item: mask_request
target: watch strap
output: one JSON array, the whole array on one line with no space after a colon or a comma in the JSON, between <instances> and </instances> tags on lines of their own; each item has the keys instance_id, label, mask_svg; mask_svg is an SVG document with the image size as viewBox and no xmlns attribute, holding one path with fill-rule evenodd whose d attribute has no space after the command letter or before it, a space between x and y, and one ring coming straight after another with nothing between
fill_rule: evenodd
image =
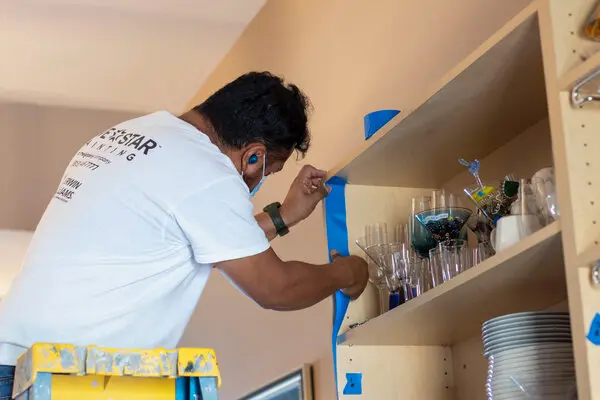
<instances>
[{"instance_id":1,"label":"watch strap","mask_svg":"<svg viewBox=\"0 0 600 400\"><path fill-rule=\"evenodd\" d=\"M283 236L289 233L289 229L285 222L281 216L280 209L281 205L279 202L275 202L268 205L262 210L267 213L270 217L276 229L277 235Z\"/></svg>"}]
</instances>

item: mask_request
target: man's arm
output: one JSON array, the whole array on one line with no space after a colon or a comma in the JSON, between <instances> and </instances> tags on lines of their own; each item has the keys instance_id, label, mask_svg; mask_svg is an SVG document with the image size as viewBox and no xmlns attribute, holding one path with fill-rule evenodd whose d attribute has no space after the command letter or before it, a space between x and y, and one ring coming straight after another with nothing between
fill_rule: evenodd
<instances>
[{"instance_id":1,"label":"man's arm","mask_svg":"<svg viewBox=\"0 0 600 400\"><path fill-rule=\"evenodd\" d=\"M262 213L255 215L255 219L260 227L264 232L267 239L270 241L276 238L277 234L277 230L270 216L266 212L262 212ZM288 210L287 205L283 204L280 209L281 216L285 223L288 228L291 228L299 222L299 220L294 221L288 213L287 210Z\"/></svg>"},{"instance_id":2,"label":"man's arm","mask_svg":"<svg viewBox=\"0 0 600 400\"><path fill-rule=\"evenodd\" d=\"M323 265L313 265L296 261L284 262L270 249L257 255L241 259L222 262L215 266L225 274L243 291L263 308L282 311L287 311L303 309L311 306L330 296L336 291L342 289L352 298L358 297L364 289L368 280L367 264L360 257L337 257L331 264Z\"/></svg>"},{"instance_id":3,"label":"man's arm","mask_svg":"<svg viewBox=\"0 0 600 400\"><path fill-rule=\"evenodd\" d=\"M289 229L309 216L321 200L328 195L329 189L322 185L326 176L326 172L315 168L309 165L305 165L294 180L291 185L287 195L280 209L281 216ZM277 231L269 215L263 212L254 216L269 241L274 239L277 235Z\"/></svg>"}]
</instances>

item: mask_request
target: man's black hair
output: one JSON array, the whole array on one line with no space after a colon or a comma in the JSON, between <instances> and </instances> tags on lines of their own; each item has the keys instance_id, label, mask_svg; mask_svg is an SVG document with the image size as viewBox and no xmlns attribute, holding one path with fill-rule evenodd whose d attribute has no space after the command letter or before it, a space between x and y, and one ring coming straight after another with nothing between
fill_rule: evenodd
<instances>
[{"instance_id":1,"label":"man's black hair","mask_svg":"<svg viewBox=\"0 0 600 400\"><path fill-rule=\"evenodd\" d=\"M270 154L286 154L294 150L303 155L307 152L310 144L310 136L307 123L310 104L308 99L296 85L284 83L283 79L268 72L250 72L239 77L213 94L194 109L208 119L224 145L238 149L255 142L263 143Z\"/></svg>"}]
</instances>

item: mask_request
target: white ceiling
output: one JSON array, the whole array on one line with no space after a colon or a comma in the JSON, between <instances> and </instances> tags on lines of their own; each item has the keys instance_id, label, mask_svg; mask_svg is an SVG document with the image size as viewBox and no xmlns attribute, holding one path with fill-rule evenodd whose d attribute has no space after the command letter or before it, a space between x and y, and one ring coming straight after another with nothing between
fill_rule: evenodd
<instances>
[{"instance_id":1,"label":"white ceiling","mask_svg":"<svg viewBox=\"0 0 600 400\"><path fill-rule=\"evenodd\" d=\"M175 112L181 111L267 0L4 0L0 1L0 99L7 101L146 112L165 108Z\"/></svg>"}]
</instances>

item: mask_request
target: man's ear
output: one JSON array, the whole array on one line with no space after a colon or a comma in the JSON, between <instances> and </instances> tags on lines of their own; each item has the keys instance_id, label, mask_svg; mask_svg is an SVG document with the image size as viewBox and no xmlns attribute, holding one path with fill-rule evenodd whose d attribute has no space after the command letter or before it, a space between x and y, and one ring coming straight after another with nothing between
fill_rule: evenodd
<instances>
[{"instance_id":1,"label":"man's ear","mask_svg":"<svg viewBox=\"0 0 600 400\"><path fill-rule=\"evenodd\" d=\"M263 163L266 163L265 157L266 155L266 147L261 143L253 143L248 145L247 145L242 154L242 163L241 167L245 175L253 176L262 173L263 167Z\"/></svg>"}]
</instances>

